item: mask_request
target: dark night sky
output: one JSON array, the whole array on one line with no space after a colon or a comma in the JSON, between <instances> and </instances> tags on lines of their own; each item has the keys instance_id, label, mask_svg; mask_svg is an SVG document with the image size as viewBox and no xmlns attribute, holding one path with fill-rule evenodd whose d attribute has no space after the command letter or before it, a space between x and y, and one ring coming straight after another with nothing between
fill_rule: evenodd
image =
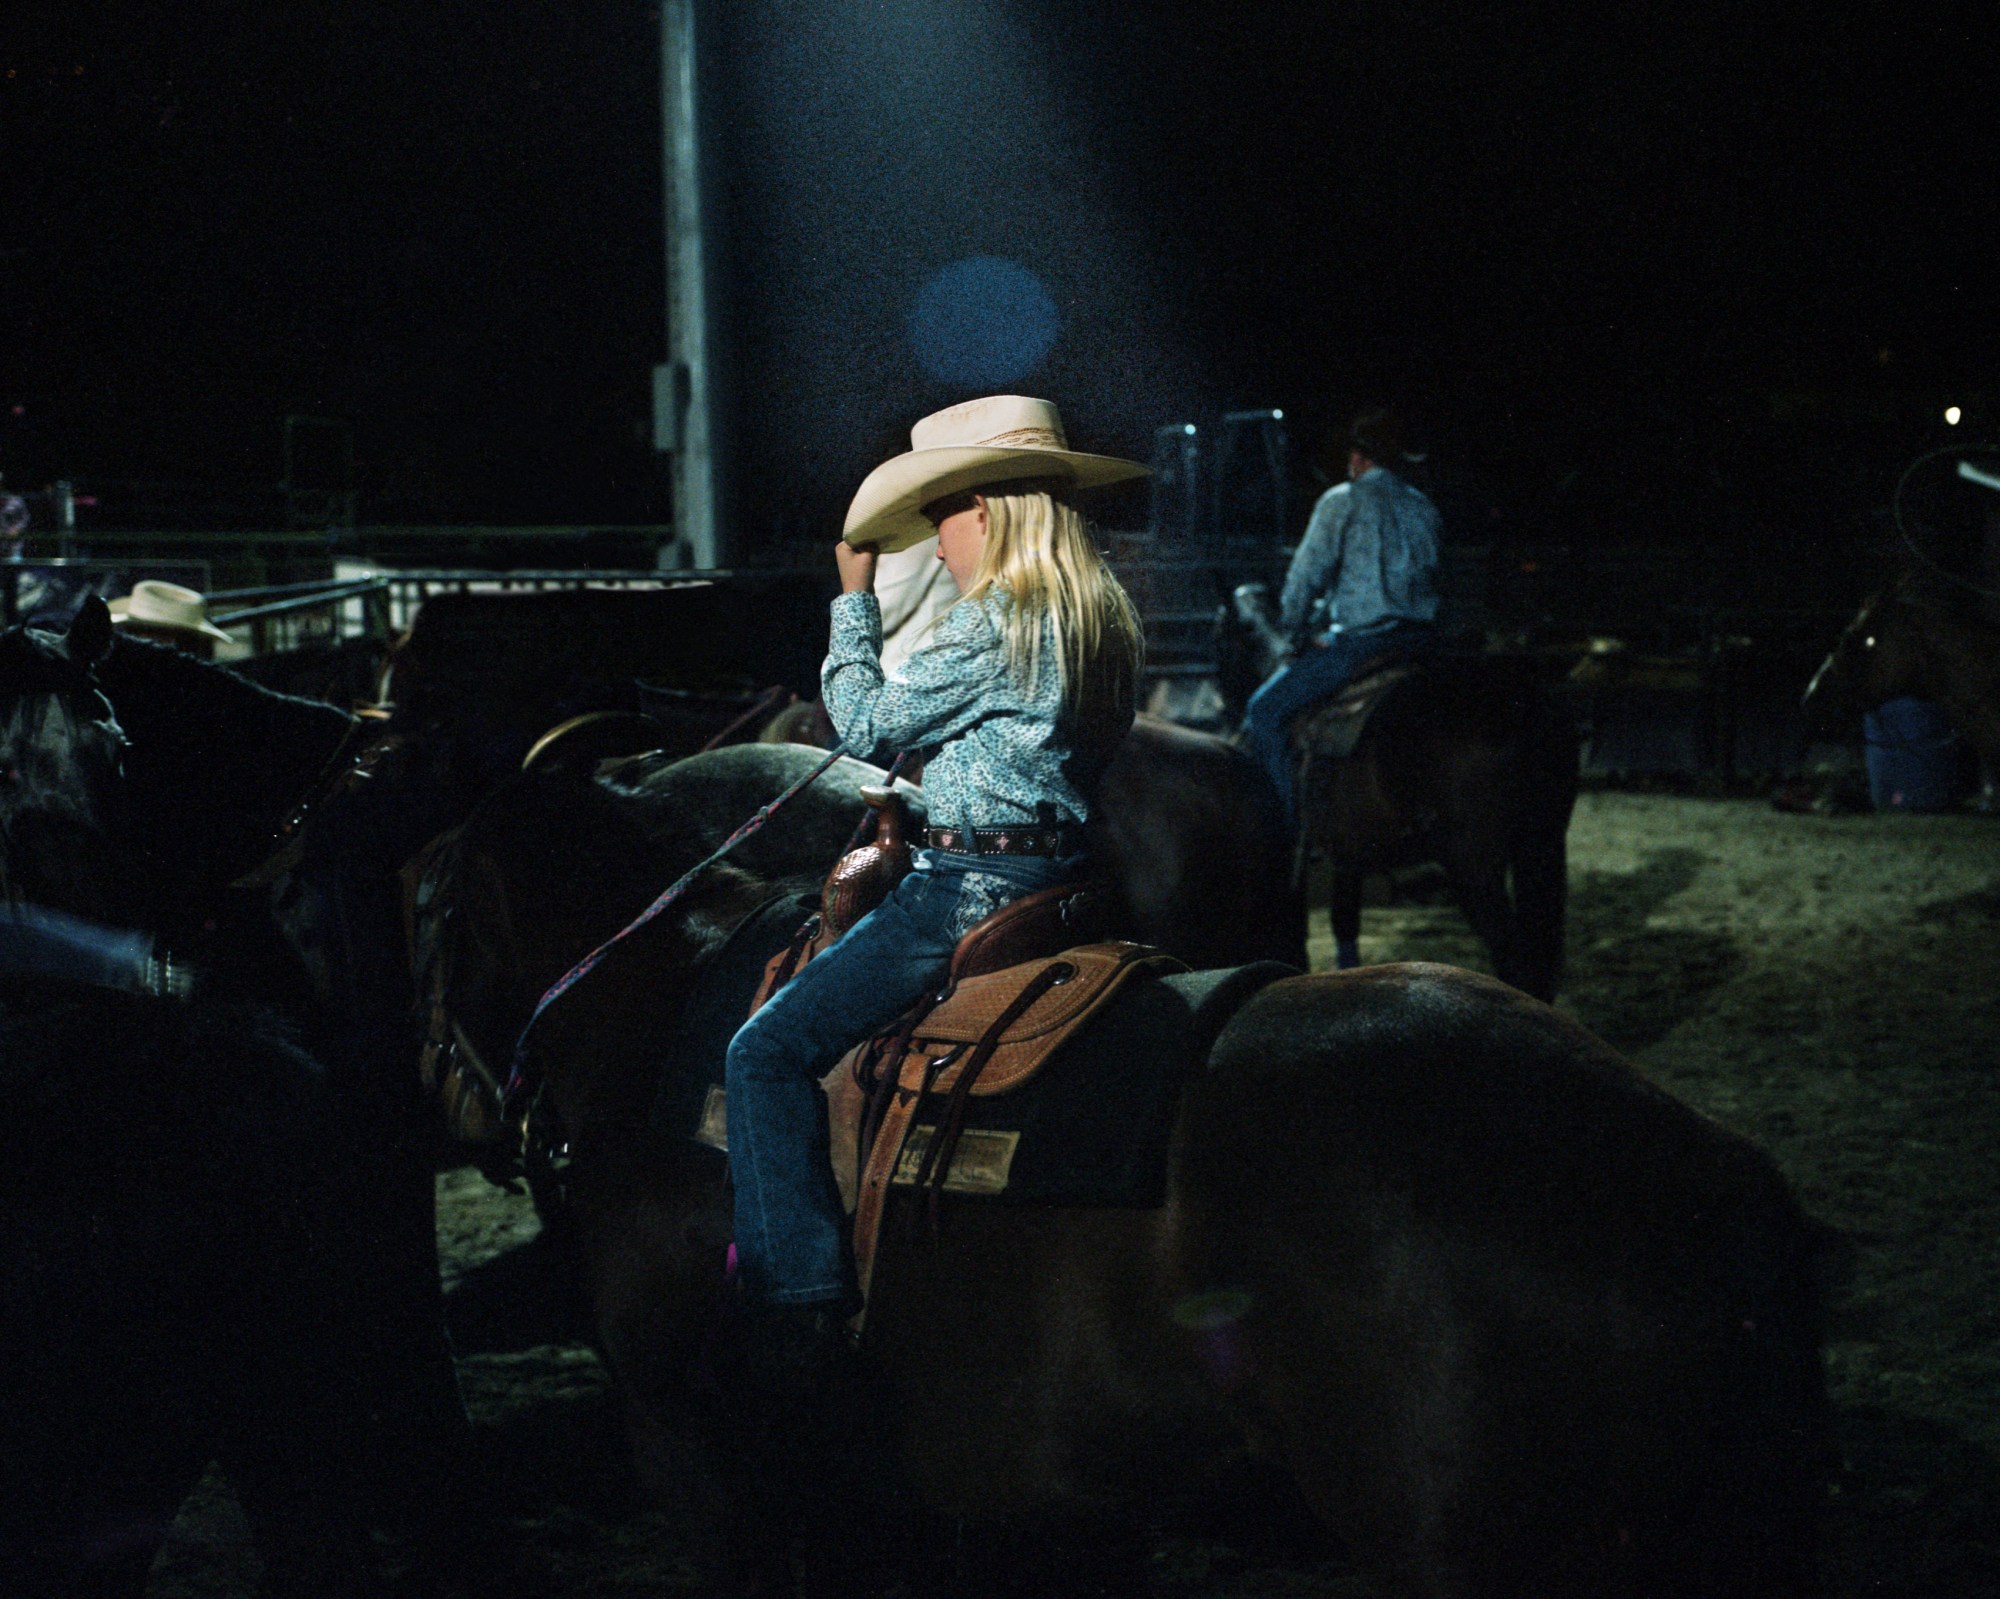
<instances>
[{"instance_id":1,"label":"dark night sky","mask_svg":"<svg viewBox=\"0 0 2000 1599\"><path fill-rule=\"evenodd\" d=\"M1970 5L1907 4L1861 12L1759 0L1712 9L1595 6L1052 4L1043 0L772 0L727 9L723 68L738 417L752 467L751 526L819 527L897 428L966 387L926 373L907 333L911 301L932 273L967 255L1005 256L1046 284L1061 318L1054 350L1014 387L1057 396L1085 445L1143 452L1151 426L1235 404L1283 404L1307 437L1360 401L1396 398L1495 500L1522 511L1570 469L1714 468L1767 525L1865 507L1901 460L1939 433L1942 404L1997 405L1991 39ZM287 6L27 3L7 30L0 130L0 376L9 480L154 478L268 486L287 411L354 420L369 520L659 520L665 500L646 438L650 367L662 354L656 16L640 4L291 1Z\"/></svg>"}]
</instances>

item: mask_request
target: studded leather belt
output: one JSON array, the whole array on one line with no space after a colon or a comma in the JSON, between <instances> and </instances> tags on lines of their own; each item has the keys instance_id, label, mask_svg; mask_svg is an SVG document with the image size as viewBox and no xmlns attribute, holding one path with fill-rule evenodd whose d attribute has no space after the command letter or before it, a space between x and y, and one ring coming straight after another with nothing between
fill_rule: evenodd
<instances>
[{"instance_id":1,"label":"studded leather belt","mask_svg":"<svg viewBox=\"0 0 2000 1599\"><path fill-rule=\"evenodd\" d=\"M1021 826L992 828L930 828L925 831L928 848L962 853L1043 856L1057 857L1081 852L1083 845L1082 834L1074 828Z\"/></svg>"}]
</instances>

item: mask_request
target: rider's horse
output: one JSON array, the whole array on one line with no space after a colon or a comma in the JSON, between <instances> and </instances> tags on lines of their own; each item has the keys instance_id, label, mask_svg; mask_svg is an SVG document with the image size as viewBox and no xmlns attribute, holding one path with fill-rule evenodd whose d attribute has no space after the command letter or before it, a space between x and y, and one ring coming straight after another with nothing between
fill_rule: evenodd
<instances>
[{"instance_id":1,"label":"rider's horse","mask_svg":"<svg viewBox=\"0 0 2000 1599\"><path fill-rule=\"evenodd\" d=\"M1765 1156L1645 1082L1607 1048L1552 1010L1486 978L1433 965L1281 979L1190 1036L1156 1204L946 1202L932 1233L909 1190L893 1190L872 1287L865 1353L880 1382L879 1445L863 1477L899 1488L975 1548L978 1527L1037 1512L1104 1512L1177 1489L1200 1497L1218 1465L1248 1451L1277 1464L1385 1594L1429 1599L1566 1594L1770 1598L1814 1592L1812 1539L1825 1425L1809 1226ZM869 769L845 762L549 1007L528 1037L527 1067L560 1134L573 1238L643 1471L680 1488L696 1370L716 1339L731 1209L724 1157L648 1107L686 1099L749 998L736 942L781 889L812 884L851 825ZM491 1060L506 1060L539 994L814 759L792 746L745 746L613 778L531 773L490 797L435 859L426 902L445 1006L457 1034ZM1076 1047L1049 1069L1090 1073L1090 1052ZM954 1593L980 1573L936 1570Z\"/></svg>"},{"instance_id":2,"label":"rider's horse","mask_svg":"<svg viewBox=\"0 0 2000 1599\"><path fill-rule=\"evenodd\" d=\"M1915 696L1936 702L1985 762L1990 777L2000 780L2000 630L1970 617L1905 582L1868 597L1811 680L1803 700L1809 726L1825 731L1842 719L1901 696Z\"/></svg>"},{"instance_id":3,"label":"rider's horse","mask_svg":"<svg viewBox=\"0 0 2000 1599\"><path fill-rule=\"evenodd\" d=\"M1371 712L1349 754L1310 766L1300 800L1302 843L1327 855L1333 867L1330 915L1341 966L1356 965L1363 875L1429 861L1442 867L1458 905L1491 954L1501 979L1543 1000L1552 999L1562 973L1567 880L1566 835L1578 783L1578 744L1573 724L1531 670L1481 657L1435 657L1385 695ZM1282 641L1268 618L1268 592L1248 584L1217 611L1218 675L1225 699L1239 717L1251 691L1280 664Z\"/></svg>"}]
</instances>

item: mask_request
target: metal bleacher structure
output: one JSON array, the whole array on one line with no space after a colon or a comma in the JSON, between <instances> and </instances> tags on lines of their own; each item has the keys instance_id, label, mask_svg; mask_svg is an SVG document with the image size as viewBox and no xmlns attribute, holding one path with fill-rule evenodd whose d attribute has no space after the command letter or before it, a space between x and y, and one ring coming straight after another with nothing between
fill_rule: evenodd
<instances>
[{"instance_id":1,"label":"metal bleacher structure","mask_svg":"<svg viewBox=\"0 0 2000 1599\"><path fill-rule=\"evenodd\" d=\"M1459 647L1537 657L1554 681L1599 652L1601 669L1577 698L1603 767L1721 774L1770 769L1797 755L1797 734L1781 724L1812 664L1844 622L1858 590L1850 573L1829 568L1812 585L1776 575L1746 553L1608 542L1596 546L1447 542L1440 579L1443 623ZM210 616L238 638L224 658L322 649L365 636L386 643L408 629L427 600L439 594L657 588L694 582L728 582L738 574L660 566L660 552L675 548L669 526L606 528L341 528L232 533L87 532L0 566L0 623L64 613L87 590L116 595L140 577L165 577L206 593ZM1233 411L1213 428L1181 422L1155 435L1149 527L1106 535L1110 555L1146 621L1149 680L1191 690L1212 676L1216 607L1236 583L1280 583L1306 509L1288 498L1291 473L1282 412ZM1652 729L1621 757L1619 722ZM1167 701L1186 706L1200 697L1168 692ZM1657 730L1677 725L1664 751Z\"/></svg>"}]
</instances>

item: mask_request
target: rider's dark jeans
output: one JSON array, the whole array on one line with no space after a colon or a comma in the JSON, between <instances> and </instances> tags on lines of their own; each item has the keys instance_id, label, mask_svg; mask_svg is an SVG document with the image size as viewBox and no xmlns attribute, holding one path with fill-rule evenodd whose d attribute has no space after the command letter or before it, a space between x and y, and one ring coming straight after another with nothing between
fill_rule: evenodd
<instances>
[{"instance_id":1,"label":"rider's dark jeans","mask_svg":"<svg viewBox=\"0 0 2000 1599\"><path fill-rule=\"evenodd\" d=\"M113 929L31 904L0 905L0 977L52 979L132 992L150 992L150 963L155 951L151 934Z\"/></svg>"},{"instance_id":2,"label":"rider's dark jeans","mask_svg":"<svg viewBox=\"0 0 2000 1599\"><path fill-rule=\"evenodd\" d=\"M1363 665L1381 656L1422 654L1434 646L1435 628L1423 623L1397 622L1361 633L1337 632L1328 636L1323 646L1301 650L1253 693L1245 709L1243 728L1245 740L1271 776L1292 827L1297 827L1296 766L1288 745L1289 724L1300 712L1346 685Z\"/></svg>"},{"instance_id":3,"label":"rider's dark jeans","mask_svg":"<svg viewBox=\"0 0 2000 1599\"><path fill-rule=\"evenodd\" d=\"M958 939L971 924L1014 898L1084 876L1081 857L985 856L925 849L889 898L806 966L735 1034L726 1056L727 1126L739 1278L746 1297L767 1303L807 1305L852 1301L854 1278L841 1200L832 1174L827 1104L819 1081L850 1048L880 1031L942 981Z\"/></svg>"}]
</instances>

